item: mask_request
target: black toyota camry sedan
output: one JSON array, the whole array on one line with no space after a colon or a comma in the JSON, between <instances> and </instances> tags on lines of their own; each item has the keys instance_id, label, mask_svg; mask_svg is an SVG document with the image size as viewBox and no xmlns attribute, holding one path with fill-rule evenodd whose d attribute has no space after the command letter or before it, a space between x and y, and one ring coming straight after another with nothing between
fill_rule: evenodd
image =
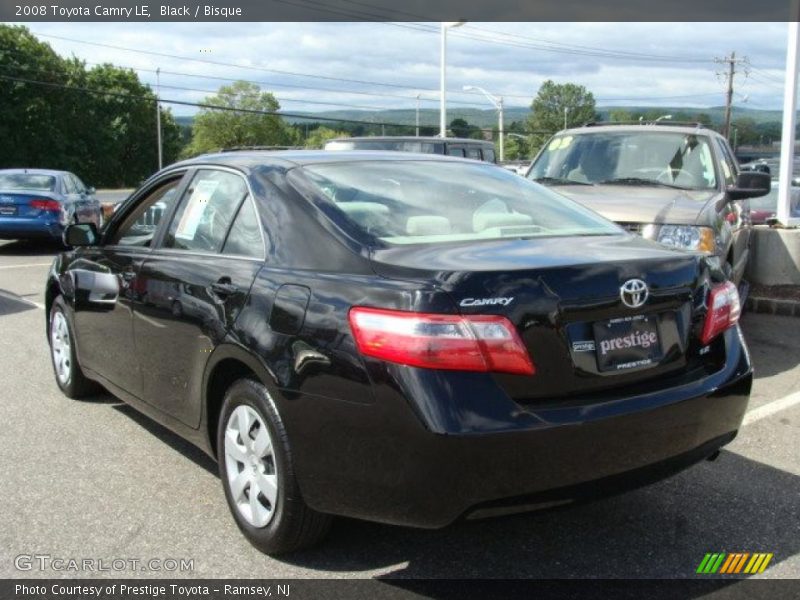
<instances>
[{"instance_id":1,"label":"black toyota camry sedan","mask_svg":"<svg viewBox=\"0 0 800 600\"><path fill-rule=\"evenodd\" d=\"M753 373L737 322L740 310L736 289L699 254L670 249L630 234L578 204L496 166L450 157L399 153L295 152L236 152L204 156L163 169L131 196L99 233L91 223L73 225L64 233L71 250L56 257L47 282L47 329L57 384L72 399L103 387L217 459L224 492L237 525L256 547L273 554L305 548L322 538L333 514L432 529L462 518L547 507L651 482L711 456L737 435L748 400Z\"/></svg>"}]
</instances>

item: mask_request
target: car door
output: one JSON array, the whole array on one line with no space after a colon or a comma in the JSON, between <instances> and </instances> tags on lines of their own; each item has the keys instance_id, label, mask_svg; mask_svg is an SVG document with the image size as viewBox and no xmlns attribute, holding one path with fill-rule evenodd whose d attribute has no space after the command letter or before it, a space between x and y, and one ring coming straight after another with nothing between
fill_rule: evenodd
<instances>
[{"instance_id":1,"label":"car door","mask_svg":"<svg viewBox=\"0 0 800 600\"><path fill-rule=\"evenodd\" d=\"M77 344L82 365L98 374L112 384L137 397L142 395L142 376L133 338L133 307L146 299L146 289L138 279L138 272L175 198L185 171L172 173L155 181L138 192L134 200L126 205L123 212L116 215L104 235L100 245L81 248L67 270L75 291L74 315Z\"/></svg>"},{"instance_id":2,"label":"car door","mask_svg":"<svg viewBox=\"0 0 800 600\"><path fill-rule=\"evenodd\" d=\"M215 347L223 342L247 299L250 288L264 260L263 236L247 181L240 172L219 167L202 167L194 170L162 240L147 257L139 273L140 282L148 292L146 301L137 305L133 322L136 347L144 378L143 399L163 412L192 427L198 427L201 414L201 384L206 363Z\"/></svg>"},{"instance_id":3,"label":"car door","mask_svg":"<svg viewBox=\"0 0 800 600\"><path fill-rule=\"evenodd\" d=\"M100 203L93 192L74 174L69 174L73 180L77 191L81 214L80 222L94 222L99 228L101 224L101 208Z\"/></svg>"},{"instance_id":4,"label":"car door","mask_svg":"<svg viewBox=\"0 0 800 600\"><path fill-rule=\"evenodd\" d=\"M751 229L750 225L749 204L748 199L731 202L727 202L721 209L721 217L730 229L733 273L731 279L738 282L745 270L749 251ZM716 140L725 187L735 186L739 171L738 164L724 139L717 137Z\"/></svg>"},{"instance_id":5,"label":"car door","mask_svg":"<svg viewBox=\"0 0 800 600\"><path fill-rule=\"evenodd\" d=\"M80 222L84 220L81 217L81 210L80 197L78 193L77 186L69 173L65 173L60 179L60 184L70 222Z\"/></svg>"}]
</instances>

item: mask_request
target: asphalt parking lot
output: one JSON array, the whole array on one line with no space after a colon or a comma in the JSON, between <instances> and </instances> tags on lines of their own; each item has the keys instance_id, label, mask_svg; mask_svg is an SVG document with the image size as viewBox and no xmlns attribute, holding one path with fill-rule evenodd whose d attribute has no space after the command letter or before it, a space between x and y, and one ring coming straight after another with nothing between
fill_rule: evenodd
<instances>
[{"instance_id":1,"label":"asphalt parking lot","mask_svg":"<svg viewBox=\"0 0 800 600\"><path fill-rule=\"evenodd\" d=\"M191 446L109 395L73 402L62 396L53 380L45 336L43 284L55 247L0 242L0 421L4 430L0 438L0 504L0 577L50 577L76 574L17 570L14 558L24 553L81 559L194 559L193 572L108 573L117 576L177 576L241 578L460 577L522 578L603 577L671 578L692 576L706 552L774 552L772 563L760 577L800 578L800 443L800 319L752 314L744 315L743 326L757 372L748 418L737 439L713 462L704 462L669 480L621 496L547 512L460 523L439 531L424 531L339 519L324 546L279 560L264 556L248 545L230 518L213 462Z\"/></svg>"}]
</instances>

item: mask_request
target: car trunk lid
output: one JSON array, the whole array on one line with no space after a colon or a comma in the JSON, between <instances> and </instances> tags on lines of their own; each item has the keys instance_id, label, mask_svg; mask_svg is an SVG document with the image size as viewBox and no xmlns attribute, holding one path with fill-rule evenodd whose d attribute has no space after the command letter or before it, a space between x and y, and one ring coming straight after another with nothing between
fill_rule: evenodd
<instances>
[{"instance_id":1,"label":"car trunk lid","mask_svg":"<svg viewBox=\"0 0 800 600\"><path fill-rule=\"evenodd\" d=\"M56 202L60 204L56 193L45 191L29 190L24 191L16 190L0 190L0 217L11 218L17 217L22 218L35 218L53 211L44 209L45 203L54 207Z\"/></svg>"},{"instance_id":2,"label":"car trunk lid","mask_svg":"<svg viewBox=\"0 0 800 600\"><path fill-rule=\"evenodd\" d=\"M374 269L384 277L430 281L450 295L457 310L463 314L505 315L515 326L537 368L535 376L494 375L511 397L523 401L545 401L596 392L680 372L696 366L692 356L698 351L691 335L707 288L700 256L665 249L632 235L526 240L505 240L468 245L397 247L374 251ZM622 286L631 281L641 281L648 289L641 306L626 306Z\"/></svg>"}]
</instances>

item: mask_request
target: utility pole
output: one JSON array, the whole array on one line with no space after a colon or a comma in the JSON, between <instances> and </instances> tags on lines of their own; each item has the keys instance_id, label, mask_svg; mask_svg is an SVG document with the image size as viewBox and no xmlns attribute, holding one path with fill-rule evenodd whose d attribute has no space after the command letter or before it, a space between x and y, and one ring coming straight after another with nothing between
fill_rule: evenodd
<instances>
[{"instance_id":1,"label":"utility pole","mask_svg":"<svg viewBox=\"0 0 800 600\"><path fill-rule=\"evenodd\" d=\"M739 72L736 65L744 65L743 70L746 77L749 72L749 61L747 57L738 58L733 50L730 55L722 58L715 58L715 63L725 64L726 62L728 67L727 72L719 73L718 75L725 78L727 87L726 94L726 103L725 112L722 135L729 139L730 129L732 105L734 89L734 81L735 75Z\"/></svg>"},{"instance_id":2,"label":"utility pole","mask_svg":"<svg viewBox=\"0 0 800 600\"><path fill-rule=\"evenodd\" d=\"M160 66L156 71L157 78L156 101L156 120L157 134L158 156L158 168L160 171L163 167L162 135L161 128L160 105Z\"/></svg>"},{"instance_id":3,"label":"utility pole","mask_svg":"<svg viewBox=\"0 0 800 600\"><path fill-rule=\"evenodd\" d=\"M416 117L415 121L416 127L415 132L415 136L419 138L420 132L420 116L419 112L420 108L420 93L416 93Z\"/></svg>"}]
</instances>

